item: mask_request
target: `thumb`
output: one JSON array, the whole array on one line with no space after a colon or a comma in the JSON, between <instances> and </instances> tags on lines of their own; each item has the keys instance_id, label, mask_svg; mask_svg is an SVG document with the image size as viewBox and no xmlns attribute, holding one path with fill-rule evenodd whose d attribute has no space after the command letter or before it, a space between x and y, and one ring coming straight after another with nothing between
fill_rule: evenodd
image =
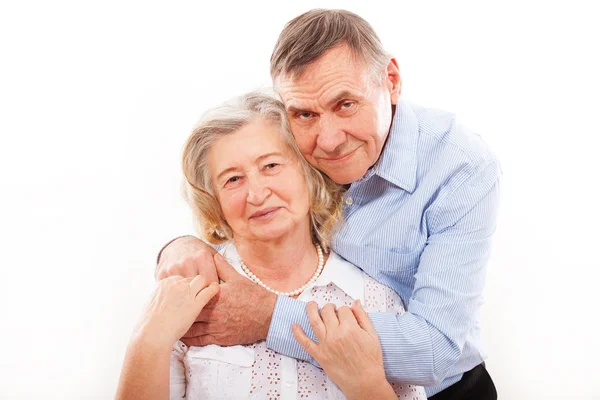
<instances>
[{"instance_id":1,"label":"thumb","mask_svg":"<svg viewBox=\"0 0 600 400\"><path fill-rule=\"evenodd\" d=\"M311 339L307 336L303 330L299 325L294 323L292 326L292 332L294 337L299 343L307 352L310 356L314 358L320 365L321 363L319 359L320 357L319 349L318 345Z\"/></svg>"},{"instance_id":2,"label":"thumb","mask_svg":"<svg viewBox=\"0 0 600 400\"><path fill-rule=\"evenodd\" d=\"M217 252L214 257L215 264L219 278L225 282L233 279L239 276L239 275L232 266L228 264L224 257Z\"/></svg>"}]
</instances>

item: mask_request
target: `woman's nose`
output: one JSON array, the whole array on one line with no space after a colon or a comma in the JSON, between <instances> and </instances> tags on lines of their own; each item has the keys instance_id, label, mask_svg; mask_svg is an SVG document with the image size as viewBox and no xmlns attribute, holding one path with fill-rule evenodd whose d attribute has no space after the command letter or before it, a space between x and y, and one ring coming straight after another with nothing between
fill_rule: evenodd
<instances>
[{"instance_id":1,"label":"woman's nose","mask_svg":"<svg viewBox=\"0 0 600 400\"><path fill-rule=\"evenodd\" d=\"M261 176L248 177L248 203L255 205L262 205L271 193L271 191L267 184L266 180Z\"/></svg>"}]
</instances>

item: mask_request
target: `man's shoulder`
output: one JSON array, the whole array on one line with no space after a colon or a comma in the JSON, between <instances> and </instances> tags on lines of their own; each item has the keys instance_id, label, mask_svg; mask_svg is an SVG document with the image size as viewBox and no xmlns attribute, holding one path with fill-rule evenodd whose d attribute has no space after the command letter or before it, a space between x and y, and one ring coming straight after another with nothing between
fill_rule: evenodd
<instances>
[{"instance_id":1,"label":"man's shoulder","mask_svg":"<svg viewBox=\"0 0 600 400\"><path fill-rule=\"evenodd\" d=\"M496 160L495 154L479 134L466 127L455 113L433 108L410 104L419 125L419 153L425 153L429 156L437 156L443 159L451 159L472 164L486 164Z\"/></svg>"}]
</instances>

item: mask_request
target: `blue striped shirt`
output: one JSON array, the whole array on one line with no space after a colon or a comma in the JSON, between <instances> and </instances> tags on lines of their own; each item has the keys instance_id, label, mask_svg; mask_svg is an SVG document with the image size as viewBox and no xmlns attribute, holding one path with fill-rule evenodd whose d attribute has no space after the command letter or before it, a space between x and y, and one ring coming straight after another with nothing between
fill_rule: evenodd
<instances>
[{"instance_id":1,"label":"blue striped shirt","mask_svg":"<svg viewBox=\"0 0 600 400\"><path fill-rule=\"evenodd\" d=\"M480 310L492 235L495 229L496 211L499 199L500 166L494 155L478 136L457 123L453 114L400 102L397 107L390 132L380 158L365 176L351 185L345 196L344 215L345 221L336 235L332 247L340 255L398 293L406 305L407 312L398 318L392 313L372 313L370 317L378 333L382 348L386 373L389 380L426 386L427 395L431 396L461 379L463 373L481 363L485 357L480 340ZM299 323L310 337L315 338L305 312L305 303L280 295L275 308L266 344L273 350L295 358L315 362L296 341L291 332L291 323Z\"/></svg>"}]
</instances>

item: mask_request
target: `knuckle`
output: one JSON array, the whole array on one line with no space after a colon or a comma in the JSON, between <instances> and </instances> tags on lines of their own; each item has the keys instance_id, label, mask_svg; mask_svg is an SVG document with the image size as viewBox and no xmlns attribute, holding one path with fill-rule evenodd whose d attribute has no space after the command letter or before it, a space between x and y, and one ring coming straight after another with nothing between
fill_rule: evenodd
<instances>
[{"instance_id":1,"label":"knuckle","mask_svg":"<svg viewBox=\"0 0 600 400\"><path fill-rule=\"evenodd\" d=\"M351 311L349 307L344 305L345 306L340 307L338 310L338 312L347 313Z\"/></svg>"},{"instance_id":2,"label":"knuckle","mask_svg":"<svg viewBox=\"0 0 600 400\"><path fill-rule=\"evenodd\" d=\"M207 286L207 279L202 276L198 276L197 281L200 286L204 288L205 287Z\"/></svg>"},{"instance_id":3,"label":"knuckle","mask_svg":"<svg viewBox=\"0 0 600 400\"><path fill-rule=\"evenodd\" d=\"M165 268L166 274L169 277L175 275L177 275L181 269L182 269L180 264L178 263L174 263Z\"/></svg>"}]
</instances>

